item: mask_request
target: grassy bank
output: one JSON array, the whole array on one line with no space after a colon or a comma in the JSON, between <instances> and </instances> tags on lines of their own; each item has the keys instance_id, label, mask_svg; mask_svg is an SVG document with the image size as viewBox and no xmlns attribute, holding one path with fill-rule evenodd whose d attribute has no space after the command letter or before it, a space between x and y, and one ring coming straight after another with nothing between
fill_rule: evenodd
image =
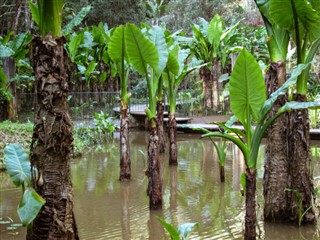
<instances>
[{"instance_id":1,"label":"grassy bank","mask_svg":"<svg viewBox=\"0 0 320 240\"><path fill-rule=\"evenodd\" d=\"M4 158L3 153L5 147L10 144L15 143L16 143L22 146L28 153L29 151L32 137L33 129L33 124L31 123L13 123L9 121L5 121L1 123L0 124L0 170L2 167L3 162Z\"/></svg>"}]
</instances>

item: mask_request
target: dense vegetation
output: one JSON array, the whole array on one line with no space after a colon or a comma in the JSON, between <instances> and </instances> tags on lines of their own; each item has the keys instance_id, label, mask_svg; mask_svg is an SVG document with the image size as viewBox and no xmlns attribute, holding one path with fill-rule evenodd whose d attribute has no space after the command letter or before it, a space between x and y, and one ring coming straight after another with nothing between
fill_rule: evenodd
<instances>
[{"instance_id":1,"label":"dense vegetation","mask_svg":"<svg viewBox=\"0 0 320 240\"><path fill-rule=\"evenodd\" d=\"M317 218L313 203L318 191L314 187L310 167L309 109L313 109L310 116L316 127L319 114L319 70L320 18L319 0L306 1L280 0L242 1L108 1L48 1L42 0L29 2L20 0L13 4L6 0L0 7L0 12L8 20L1 23L0 48L1 52L0 87L1 120L17 121L22 106L17 93L35 93L33 134L30 142L26 141L24 147L30 144L30 177L27 184L42 200L33 223L29 225L27 238L51 239L60 238L79 239L73 211L73 190L70 173L70 159L73 147L78 151L94 145L100 145L112 138L115 127L107 113L96 113L93 124L80 124L74 127L69 112L72 99L69 95L70 90L78 92L119 92L120 114L120 182L131 180L131 169L129 135L129 124L130 100L135 94L130 92L134 89L149 100L145 112L150 132L147 149L148 159L146 174L148 181L149 210L162 209L163 200L160 155L166 148L163 125L164 94L168 99L169 165L178 165L176 130L176 112L178 91L188 88L191 101L200 101L199 108L205 114L218 113L218 105L222 98L230 99L233 118L226 123L218 123L221 131L212 133L204 129L205 137L210 137L219 154L221 171L221 181L223 181L224 143L215 144L213 137L218 137L235 143L243 154L246 167L242 180L246 200L245 239L256 239L256 199L257 157L262 137L267 136L266 162L264 176L264 220L293 222L298 224L315 222ZM4 140L10 132L19 130L20 126L4 121ZM21 138L29 139L31 130L30 124L21 128L21 135L12 141L20 142ZM21 153L21 149L15 145L7 147L6 165L10 162L14 152ZM244 132L232 127L236 121L244 126ZM55 222L56 214L63 220L51 227L51 222ZM79 97L80 104L88 104L85 97ZM101 96L96 95L94 102L101 102ZM18 159L25 161L24 151ZM24 193L25 181L20 179ZM220 96L217 91L224 91L224 96ZM193 78L186 78L193 73Z\"/></svg>"}]
</instances>

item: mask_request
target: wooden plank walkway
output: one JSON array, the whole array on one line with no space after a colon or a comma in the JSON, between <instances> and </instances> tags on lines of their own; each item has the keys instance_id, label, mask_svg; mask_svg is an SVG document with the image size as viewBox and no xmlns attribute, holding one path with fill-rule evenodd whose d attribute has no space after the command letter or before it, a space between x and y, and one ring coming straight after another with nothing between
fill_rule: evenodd
<instances>
[{"instance_id":1,"label":"wooden plank walkway","mask_svg":"<svg viewBox=\"0 0 320 240\"><path fill-rule=\"evenodd\" d=\"M199 134L204 133L200 130L193 129L196 128L203 128L210 131L219 131L219 126L215 124L210 124L196 123L194 123L189 124L177 124L177 131L187 133L195 133ZM320 129L310 129L310 138L313 140L320 140ZM233 128L240 129L238 130L244 131L244 130L243 126L239 125L234 125Z\"/></svg>"}]
</instances>

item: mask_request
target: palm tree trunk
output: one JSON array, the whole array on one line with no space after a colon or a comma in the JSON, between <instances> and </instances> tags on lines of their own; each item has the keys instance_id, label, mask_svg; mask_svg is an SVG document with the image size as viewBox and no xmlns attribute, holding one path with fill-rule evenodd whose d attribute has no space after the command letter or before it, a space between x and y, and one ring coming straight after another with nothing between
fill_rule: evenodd
<instances>
[{"instance_id":1,"label":"palm tree trunk","mask_svg":"<svg viewBox=\"0 0 320 240\"><path fill-rule=\"evenodd\" d=\"M157 119L158 125L159 143L159 152L164 154L166 146L165 140L164 127L164 110L163 101L161 100L162 101L157 101Z\"/></svg>"},{"instance_id":2,"label":"palm tree trunk","mask_svg":"<svg viewBox=\"0 0 320 240\"><path fill-rule=\"evenodd\" d=\"M130 159L129 142L129 128L128 111L127 104L126 104L122 102L121 104L120 123L120 175L119 180L122 181L130 180L131 176L131 163Z\"/></svg>"},{"instance_id":3,"label":"palm tree trunk","mask_svg":"<svg viewBox=\"0 0 320 240\"><path fill-rule=\"evenodd\" d=\"M246 196L245 205L246 209L245 218L245 230L244 239L247 240L255 240L256 238L256 202L255 198L256 190L256 170L254 169L251 170L247 168L246 173Z\"/></svg>"},{"instance_id":4,"label":"palm tree trunk","mask_svg":"<svg viewBox=\"0 0 320 240\"><path fill-rule=\"evenodd\" d=\"M149 197L149 206L150 210L162 209L162 183L161 168L159 154L159 141L157 129L157 122L155 118L149 120L150 129L150 133L148 147L148 168L146 174L149 180L148 185L147 194Z\"/></svg>"},{"instance_id":5,"label":"palm tree trunk","mask_svg":"<svg viewBox=\"0 0 320 240\"><path fill-rule=\"evenodd\" d=\"M176 133L176 121L175 114L171 114L170 112L169 116L168 125L168 133L170 146L169 149L169 165L176 165L178 164L177 159L177 152Z\"/></svg>"},{"instance_id":6,"label":"palm tree trunk","mask_svg":"<svg viewBox=\"0 0 320 240\"><path fill-rule=\"evenodd\" d=\"M73 139L72 134L72 121L69 115L67 105L68 86L67 63L67 54L64 48L65 38L52 39L50 35L46 36L47 41L39 38L34 38L33 63L35 68L36 88L36 94L37 98L34 131L31 144L30 159L32 168L36 168L39 173L32 176L33 187L46 201L40 212L30 228L28 228L27 239L79 239L73 209L73 190L70 171L70 157Z\"/></svg>"},{"instance_id":7,"label":"palm tree trunk","mask_svg":"<svg viewBox=\"0 0 320 240\"><path fill-rule=\"evenodd\" d=\"M291 185L290 189L294 190L301 194L301 197L297 196L294 192L290 192L289 204L291 213L290 220L292 221L299 222L299 215L300 215L307 211L302 220L305 223L314 223L315 219L315 214L311 206L314 196L314 188L312 180L312 174L310 166L311 162L310 148L309 123L308 110L299 110L290 112L289 155L291 166ZM300 102L306 102L307 100L306 95L295 94L294 100ZM303 206L299 209L300 200Z\"/></svg>"},{"instance_id":8,"label":"palm tree trunk","mask_svg":"<svg viewBox=\"0 0 320 240\"><path fill-rule=\"evenodd\" d=\"M283 221L288 219L290 211L289 211L287 202L289 193L285 191L286 188L290 188L289 173L288 148L288 142L287 138L288 130L287 126L289 121L287 114L284 114L278 119L268 128L267 137L265 162L264 169L264 179L263 183L265 204L264 202L264 216L265 220L274 221ZM270 67L267 72L266 75L267 96L269 97L276 90L283 85L286 79L286 66L285 62L279 62L275 63L271 63ZM287 101L287 96L280 96L274 104L270 113L271 118Z\"/></svg>"}]
</instances>

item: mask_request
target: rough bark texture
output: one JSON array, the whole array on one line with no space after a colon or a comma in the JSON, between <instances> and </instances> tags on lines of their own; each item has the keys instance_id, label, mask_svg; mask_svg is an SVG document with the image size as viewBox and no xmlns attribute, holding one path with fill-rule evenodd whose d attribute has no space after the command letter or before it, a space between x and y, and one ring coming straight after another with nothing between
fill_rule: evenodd
<instances>
[{"instance_id":1,"label":"rough bark texture","mask_svg":"<svg viewBox=\"0 0 320 240\"><path fill-rule=\"evenodd\" d=\"M38 174L32 176L33 186L38 193L46 200L46 203L33 223L27 234L27 239L37 240L38 239L78 239L78 234L73 211L73 189L71 181L70 168L70 155L73 141L72 134L72 121L68 113L67 102L68 87L67 76L67 54L64 48L65 38L53 39L48 34L45 40L36 37L33 42L33 62L35 70L37 103L36 104L35 123L30 154L31 167L38 169Z\"/></svg>"},{"instance_id":2,"label":"rough bark texture","mask_svg":"<svg viewBox=\"0 0 320 240\"><path fill-rule=\"evenodd\" d=\"M161 168L159 154L159 139L157 131L157 122L154 118L150 120L150 133L148 147L148 168L146 172L149 181L148 183L147 194L149 197L149 206L150 210L162 209L162 183Z\"/></svg>"},{"instance_id":3,"label":"rough bark texture","mask_svg":"<svg viewBox=\"0 0 320 240\"><path fill-rule=\"evenodd\" d=\"M130 180L131 176L131 163L130 159L129 140L129 124L128 113L127 104L121 103L120 124L120 175L119 180L121 181L125 181Z\"/></svg>"},{"instance_id":4,"label":"rough bark texture","mask_svg":"<svg viewBox=\"0 0 320 240\"><path fill-rule=\"evenodd\" d=\"M247 240L255 240L256 238L256 221L257 223L256 216L256 202L255 198L256 190L256 170L251 170L247 168L246 171L246 196L245 205L246 209L245 218L245 230L244 239Z\"/></svg>"},{"instance_id":5,"label":"rough bark texture","mask_svg":"<svg viewBox=\"0 0 320 240\"><path fill-rule=\"evenodd\" d=\"M176 165L178 164L177 157L177 148L176 135L176 131L177 127L176 124L176 120L175 115L170 113L169 115L168 126L169 145L169 165Z\"/></svg>"},{"instance_id":6,"label":"rough bark texture","mask_svg":"<svg viewBox=\"0 0 320 240\"><path fill-rule=\"evenodd\" d=\"M296 196L298 195L290 191L289 203L291 216L290 220L298 223L298 216L306 211L312 204L314 189L312 179L312 174L310 166L311 162L309 127L310 129L308 114L308 110L298 110L290 113L290 120L289 147L289 157L291 164L291 184L290 189L294 190L299 192L301 196ZM315 220L315 215L313 209L309 209L307 213L305 214L302 222L307 223L313 223ZM300 102L306 102L306 95L295 94L294 100ZM302 209L299 210L299 202L302 201Z\"/></svg>"},{"instance_id":7,"label":"rough bark texture","mask_svg":"<svg viewBox=\"0 0 320 240\"><path fill-rule=\"evenodd\" d=\"M220 166L220 180L221 182L225 182L225 171L224 166Z\"/></svg>"},{"instance_id":8,"label":"rough bark texture","mask_svg":"<svg viewBox=\"0 0 320 240\"><path fill-rule=\"evenodd\" d=\"M275 121L268 129L267 135L266 150L264 169L265 169L263 182L265 203L264 208L264 219L272 221L285 221L289 216L290 212L288 209L288 193L284 190L290 186L289 166L288 155L288 124L289 120L287 114L285 114ZM271 63L270 67L266 75L267 96L269 97L272 93L282 86L286 78L285 62L279 62L277 63ZM271 117L287 102L287 96L280 96L274 104L270 112L269 117Z\"/></svg>"},{"instance_id":9,"label":"rough bark texture","mask_svg":"<svg viewBox=\"0 0 320 240\"><path fill-rule=\"evenodd\" d=\"M159 144L159 152L164 154L166 146L164 130L164 112L163 101L158 101L157 104L157 118L158 126Z\"/></svg>"},{"instance_id":10,"label":"rough bark texture","mask_svg":"<svg viewBox=\"0 0 320 240\"><path fill-rule=\"evenodd\" d=\"M213 109L213 80L211 74L211 70L206 67L202 67L199 72L203 87L203 108L206 109Z\"/></svg>"}]
</instances>

